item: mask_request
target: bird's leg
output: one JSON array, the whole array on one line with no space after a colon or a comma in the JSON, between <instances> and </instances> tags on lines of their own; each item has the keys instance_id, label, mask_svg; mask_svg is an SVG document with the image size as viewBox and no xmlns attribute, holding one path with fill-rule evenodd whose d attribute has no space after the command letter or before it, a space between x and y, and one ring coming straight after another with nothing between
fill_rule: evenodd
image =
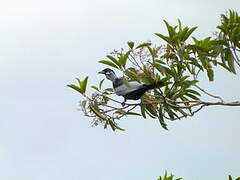
<instances>
[{"instance_id":1,"label":"bird's leg","mask_svg":"<svg viewBox=\"0 0 240 180\"><path fill-rule=\"evenodd\" d=\"M126 99L124 97L124 101L121 103L123 107L124 106L125 106Z\"/></svg>"}]
</instances>

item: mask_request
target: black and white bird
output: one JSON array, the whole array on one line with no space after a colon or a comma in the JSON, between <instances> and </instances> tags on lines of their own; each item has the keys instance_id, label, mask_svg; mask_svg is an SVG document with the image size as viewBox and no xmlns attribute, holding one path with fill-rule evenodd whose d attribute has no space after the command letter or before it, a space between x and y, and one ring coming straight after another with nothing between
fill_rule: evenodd
<instances>
[{"instance_id":1,"label":"black and white bird","mask_svg":"<svg viewBox=\"0 0 240 180\"><path fill-rule=\"evenodd\" d=\"M141 98L143 94L147 91L156 88L161 87L165 84L164 83L160 81L149 85L144 83L140 83L136 81L128 81L128 83L126 83L121 79L117 77L114 71L108 68L105 69L99 72L100 74L104 74L108 80L112 81L113 85L114 92L119 96L123 96L124 98L124 102L122 103L123 107L127 99L128 100L137 100Z\"/></svg>"}]
</instances>

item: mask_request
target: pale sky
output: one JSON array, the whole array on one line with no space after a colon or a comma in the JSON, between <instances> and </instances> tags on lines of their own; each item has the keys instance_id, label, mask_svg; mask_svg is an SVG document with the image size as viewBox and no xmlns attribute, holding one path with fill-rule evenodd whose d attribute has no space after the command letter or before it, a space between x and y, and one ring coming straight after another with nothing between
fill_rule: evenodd
<instances>
[{"instance_id":1,"label":"pale sky","mask_svg":"<svg viewBox=\"0 0 240 180\"><path fill-rule=\"evenodd\" d=\"M115 49L119 49L126 46L127 41L143 42L147 40L151 40L157 43L161 43L153 34L157 32L165 34L163 19L173 24L177 24L177 18L181 19L184 25L199 27L194 36L201 38L212 35L220 21L220 14L230 9L240 12L240 0L185 1L147 0L104 0L100 1L94 0L89 1L77 0L11 0L5 1L1 0L0 5L0 79L1 84L0 99L0 179L5 180L105 180L154 180L166 170L185 180L194 180L211 179L226 180L228 175L240 176L240 145L239 141L240 111L239 107L212 107L206 108L194 117L174 122L169 122L169 131L162 130L157 120L134 117L125 118L120 125L127 130L123 132L113 132L100 127L91 128L91 119L84 117L78 110L78 102L82 96L67 88L65 84L74 83L74 77L82 78L88 75L92 85L103 79L96 74L104 67L96 62ZM238 69L238 75L233 75L225 71L217 71L215 83L210 83L206 80L201 83L202 86L230 101L239 100L240 78Z\"/></svg>"}]
</instances>

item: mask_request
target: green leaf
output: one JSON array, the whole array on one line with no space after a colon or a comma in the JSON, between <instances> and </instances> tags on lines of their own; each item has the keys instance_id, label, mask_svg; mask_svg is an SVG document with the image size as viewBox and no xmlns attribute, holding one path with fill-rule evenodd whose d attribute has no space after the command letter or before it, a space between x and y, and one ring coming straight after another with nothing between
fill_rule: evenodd
<instances>
[{"instance_id":1,"label":"green leaf","mask_svg":"<svg viewBox=\"0 0 240 180\"><path fill-rule=\"evenodd\" d=\"M207 72L209 80L212 81L214 80L214 73L212 69L210 68L206 70L208 71Z\"/></svg>"},{"instance_id":2,"label":"green leaf","mask_svg":"<svg viewBox=\"0 0 240 180\"><path fill-rule=\"evenodd\" d=\"M141 114L133 112L126 112L126 115L132 115L141 116Z\"/></svg>"},{"instance_id":3,"label":"green leaf","mask_svg":"<svg viewBox=\"0 0 240 180\"><path fill-rule=\"evenodd\" d=\"M82 83L81 80L78 78L76 78L76 79L78 82L80 88Z\"/></svg>"},{"instance_id":4,"label":"green leaf","mask_svg":"<svg viewBox=\"0 0 240 180\"><path fill-rule=\"evenodd\" d=\"M187 93L185 95L195 100L199 100L199 98L197 96Z\"/></svg>"},{"instance_id":5,"label":"green leaf","mask_svg":"<svg viewBox=\"0 0 240 180\"><path fill-rule=\"evenodd\" d=\"M124 58L122 58L122 62L121 63L124 68L125 68L128 58L132 51L133 50L131 50L127 51L124 55Z\"/></svg>"},{"instance_id":6,"label":"green leaf","mask_svg":"<svg viewBox=\"0 0 240 180\"><path fill-rule=\"evenodd\" d=\"M123 131L125 131L125 129L121 128L118 126L117 125L117 124L110 120L108 120L108 122L110 125L113 131L115 131L117 129Z\"/></svg>"},{"instance_id":7,"label":"green leaf","mask_svg":"<svg viewBox=\"0 0 240 180\"><path fill-rule=\"evenodd\" d=\"M133 50L134 44L134 42L127 42L127 43L131 50L132 48Z\"/></svg>"},{"instance_id":8,"label":"green leaf","mask_svg":"<svg viewBox=\"0 0 240 180\"><path fill-rule=\"evenodd\" d=\"M99 91L98 87L94 86L92 86L90 87L96 90Z\"/></svg>"},{"instance_id":9,"label":"green leaf","mask_svg":"<svg viewBox=\"0 0 240 180\"><path fill-rule=\"evenodd\" d=\"M102 89L102 85L105 79L102 79L99 84L99 89Z\"/></svg>"},{"instance_id":10,"label":"green leaf","mask_svg":"<svg viewBox=\"0 0 240 180\"><path fill-rule=\"evenodd\" d=\"M119 109L114 112L115 113L120 114L124 114L125 116L126 113L127 112L121 109Z\"/></svg>"},{"instance_id":11,"label":"green leaf","mask_svg":"<svg viewBox=\"0 0 240 180\"><path fill-rule=\"evenodd\" d=\"M181 41L184 41L186 33L188 32L189 28L188 27L184 27L179 33L179 39L180 37Z\"/></svg>"},{"instance_id":12,"label":"green leaf","mask_svg":"<svg viewBox=\"0 0 240 180\"><path fill-rule=\"evenodd\" d=\"M124 54L119 57L119 62L121 65L121 66L125 68L128 57L129 53L130 55L131 50L129 51L124 55Z\"/></svg>"},{"instance_id":13,"label":"green leaf","mask_svg":"<svg viewBox=\"0 0 240 180\"><path fill-rule=\"evenodd\" d=\"M172 110L170 109L168 105L165 105L164 108L165 110L168 114L171 119L174 119L174 114Z\"/></svg>"},{"instance_id":14,"label":"green leaf","mask_svg":"<svg viewBox=\"0 0 240 180\"><path fill-rule=\"evenodd\" d=\"M111 60L114 64L120 68L121 68L121 65L115 57L108 55L106 57Z\"/></svg>"},{"instance_id":15,"label":"green leaf","mask_svg":"<svg viewBox=\"0 0 240 180\"><path fill-rule=\"evenodd\" d=\"M108 121L108 119L102 114L93 106L89 106L90 110L98 117L103 120Z\"/></svg>"},{"instance_id":16,"label":"green leaf","mask_svg":"<svg viewBox=\"0 0 240 180\"><path fill-rule=\"evenodd\" d=\"M147 46L147 48L149 51L153 59L154 58L156 57L156 53L154 51L151 47Z\"/></svg>"},{"instance_id":17,"label":"green leaf","mask_svg":"<svg viewBox=\"0 0 240 180\"><path fill-rule=\"evenodd\" d=\"M141 116L141 114L133 112L127 112L121 109L117 109L119 110L115 111L115 113L126 115L134 115Z\"/></svg>"},{"instance_id":18,"label":"green leaf","mask_svg":"<svg viewBox=\"0 0 240 180\"><path fill-rule=\"evenodd\" d=\"M106 91L113 92L113 88L108 88L104 89L104 91Z\"/></svg>"},{"instance_id":19,"label":"green leaf","mask_svg":"<svg viewBox=\"0 0 240 180\"><path fill-rule=\"evenodd\" d=\"M163 128L166 130L168 130L167 125L165 122L163 117L162 106L160 106L159 110L158 119L160 123L160 124L162 127Z\"/></svg>"},{"instance_id":20,"label":"green leaf","mask_svg":"<svg viewBox=\"0 0 240 180\"><path fill-rule=\"evenodd\" d=\"M183 39L185 42L189 37L197 28L198 27L194 27L192 28L188 31L186 33Z\"/></svg>"},{"instance_id":21,"label":"green leaf","mask_svg":"<svg viewBox=\"0 0 240 180\"><path fill-rule=\"evenodd\" d=\"M204 68L207 69L208 68L209 64L208 60L206 56L200 56L199 58Z\"/></svg>"},{"instance_id":22,"label":"green leaf","mask_svg":"<svg viewBox=\"0 0 240 180\"><path fill-rule=\"evenodd\" d=\"M232 180L232 178L230 174L228 179L231 180Z\"/></svg>"},{"instance_id":23,"label":"green leaf","mask_svg":"<svg viewBox=\"0 0 240 180\"><path fill-rule=\"evenodd\" d=\"M83 93L85 93L88 79L88 78L87 76L81 84L81 87L83 91Z\"/></svg>"},{"instance_id":24,"label":"green leaf","mask_svg":"<svg viewBox=\"0 0 240 180\"><path fill-rule=\"evenodd\" d=\"M145 107L146 109L146 105L142 104L141 107L141 112L142 116L146 119L146 114L145 111L146 113Z\"/></svg>"},{"instance_id":25,"label":"green leaf","mask_svg":"<svg viewBox=\"0 0 240 180\"><path fill-rule=\"evenodd\" d=\"M79 86L73 85L74 84L66 85L69 87L81 93L82 94L84 94L86 90L87 83L88 79L88 77L84 77L86 78L82 81L78 78L75 79L78 81Z\"/></svg>"},{"instance_id":26,"label":"green leaf","mask_svg":"<svg viewBox=\"0 0 240 180\"><path fill-rule=\"evenodd\" d=\"M117 69L119 69L118 66L113 63L109 61L103 60L97 62L113 67Z\"/></svg>"},{"instance_id":27,"label":"green leaf","mask_svg":"<svg viewBox=\"0 0 240 180\"><path fill-rule=\"evenodd\" d=\"M157 33L154 34L156 35L168 43L170 43L170 38L161 34Z\"/></svg>"},{"instance_id":28,"label":"green leaf","mask_svg":"<svg viewBox=\"0 0 240 180\"><path fill-rule=\"evenodd\" d=\"M218 64L230 72L231 72L231 71L227 65L226 67L226 64L218 62Z\"/></svg>"},{"instance_id":29,"label":"green leaf","mask_svg":"<svg viewBox=\"0 0 240 180\"><path fill-rule=\"evenodd\" d=\"M164 178L164 180L167 178L167 171L165 171Z\"/></svg>"},{"instance_id":30,"label":"green leaf","mask_svg":"<svg viewBox=\"0 0 240 180\"><path fill-rule=\"evenodd\" d=\"M156 116L153 116L147 109L146 112L151 118L156 119Z\"/></svg>"},{"instance_id":31,"label":"green leaf","mask_svg":"<svg viewBox=\"0 0 240 180\"><path fill-rule=\"evenodd\" d=\"M109 124L107 120L104 125L104 129L106 129L108 124Z\"/></svg>"},{"instance_id":32,"label":"green leaf","mask_svg":"<svg viewBox=\"0 0 240 180\"><path fill-rule=\"evenodd\" d=\"M180 81L184 81L191 76L187 75L182 77L178 80Z\"/></svg>"},{"instance_id":33,"label":"green leaf","mask_svg":"<svg viewBox=\"0 0 240 180\"><path fill-rule=\"evenodd\" d=\"M165 68L166 73L173 77L176 77L176 73L174 72L174 68L170 69L166 67Z\"/></svg>"},{"instance_id":34,"label":"green leaf","mask_svg":"<svg viewBox=\"0 0 240 180\"><path fill-rule=\"evenodd\" d=\"M114 132L116 129L114 123L110 120L108 120L108 123Z\"/></svg>"},{"instance_id":35,"label":"green leaf","mask_svg":"<svg viewBox=\"0 0 240 180\"><path fill-rule=\"evenodd\" d=\"M164 20L164 22L167 28L169 35L170 38L174 38L172 37L176 34L175 29L177 29L169 25L167 21Z\"/></svg>"},{"instance_id":36,"label":"green leaf","mask_svg":"<svg viewBox=\"0 0 240 180\"><path fill-rule=\"evenodd\" d=\"M191 89L187 89L186 92L200 96L202 95L200 93L196 91Z\"/></svg>"},{"instance_id":37,"label":"green leaf","mask_svg":"<svg viewBox=\"0 0 240 180\"><path fill-rule=\"evenodd\" d=\"M155 111L155 109L153 109L152 105L150 105L148 104L146 105L146 109L147 111L145 111L151 113L149 114L152 118L155 118L158 117L158 115L157 112ZM151 115L150 114L151 114Z\"/></svg>"},{"instance_id":38,"label":"green leaf","mask_svg":"<svg viewBox=\"0 0 240 180\"><path fill-rule=\"evenodd\" d=\"M144 44L140 44L140 45L136 47L136 49L144 47L147 47L151 45L153 43L142 43Z\"/></svg>"},{"instance_id":39,"label":"green leaf","mask_svg":"<svg viewBox=\"0 0 240 180\"><path fill-rule=\"evenodd\" d=\"M198 63L197 59L193 58L190 58L191 62L190 63L194 65L195 66L196 66L201 70L203 71L204 70L202 66Z\"/></svg>"},{"instance_id":40,"label":"green leaf","mask_svg":"<svg viewBox=\"0 0 240 180\"><path fill-rule=\"evenodd\" d=\"M229 50L231 49L227 49L227 51L225 53L225 57L228 63L228 66L232 73L236 74L236 72L234 64L234 59L231 51Z\"/></svg>"},{"instance_id":41,"label":"green leaf","mask_svg":"<svg viewBox=\"0 0 240 180\"><path fill-rule=\"evenodd\" d=\"M162 75L166 74L166 69L168 69L168 68L160 64L156 63L155 62L154 66Z\"/></svg>"},{"instance_id":42,"label":"green leaf","mask_svg":"<svg viewBox=\"0 0 240 180\"><path fill-rule=\"evenodd\" d=\"M178 19L178 26L180 32L182 29L182 25L180 19Z\"/></svg>"},{"instance_id":43,"label":"green leaf","mask_svg":"<svg viewBox=\"0 0 240 180\"><path fill-rule=\"evenodd\" d=\"M137 76L136 72L131 68L130 68L126 70L125 69L124 74L130 78L130 79L140 82L140 81Z\"/></svg>"},{"instance_id":44,"label":"green leaf","mask_svg":"<svg viewBox=\"0 0 240 180\"><path fill-rule=\"evenodd\" d=\"M69 87L73 89L82 94L83 94L83 90L77 86L73 84L69 84L71 85L66 85Z\"/></svg>"}]
</instances>

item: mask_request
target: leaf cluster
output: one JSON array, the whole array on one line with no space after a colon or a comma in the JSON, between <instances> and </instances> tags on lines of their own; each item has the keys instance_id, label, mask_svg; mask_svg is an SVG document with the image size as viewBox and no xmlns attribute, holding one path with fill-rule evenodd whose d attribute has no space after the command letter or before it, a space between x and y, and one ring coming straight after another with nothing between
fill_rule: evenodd
<instances>
[{"instance_id":1,"label":"leaf cluster","mask_svg":"<svg viewBox=\"0 0 240 180\"><path fill-rule=\"evenodd\" d=\"M161 178L161 176L156 180L182 180L182 178L180 178L174 179L174 175L173 174L169 175L168 176L167 171L165 171L165 173Z\"/></svg>"},{"instance_id":2,"label":"leaf cluster","mask_svg":"<svg viewBox=\"0 0 240 180\"><path fill-rule=\"evenodd\" d=\"M67 85L69 87L82 94L84 94L85 93L88 79L88 77L84 77L86 78L82 81L78 78L76 78L76 79L78 83L78 85L73 84Z\"/></svg>"}]
</instances>

